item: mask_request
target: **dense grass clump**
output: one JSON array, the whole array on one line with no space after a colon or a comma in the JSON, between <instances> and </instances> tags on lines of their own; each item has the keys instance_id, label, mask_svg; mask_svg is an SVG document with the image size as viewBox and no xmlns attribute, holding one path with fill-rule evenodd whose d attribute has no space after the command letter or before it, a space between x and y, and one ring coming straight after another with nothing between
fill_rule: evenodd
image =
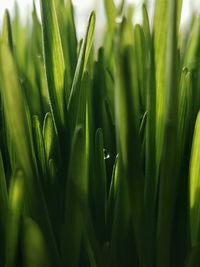
<instances>
[{"instance_id":1,"label":"dense grass clump","mask_svg":"<svg viewBox=\"0 0 200 267\"><path fill-rule=\"evenodd\" d=\"M145 5L142 10L143 19L141 25L133 25L134 10L123 1L116 7L113 0L104 0L107 23L101 47L97 50L92 39L95 31L95 13L91 12L84 40L77 40L73 8L71 0L41 0L41 22L34 7L32 14L32 25L21 26L17 7L13 21L6 10L0 40L0 240L0 266L13 267L159 267L191 267L200 266L200 112L200 19L194 16L189 26L189 30L180 30L181 0L156 0L153 25L151 29Z\"/></svg>"}]
</instances>

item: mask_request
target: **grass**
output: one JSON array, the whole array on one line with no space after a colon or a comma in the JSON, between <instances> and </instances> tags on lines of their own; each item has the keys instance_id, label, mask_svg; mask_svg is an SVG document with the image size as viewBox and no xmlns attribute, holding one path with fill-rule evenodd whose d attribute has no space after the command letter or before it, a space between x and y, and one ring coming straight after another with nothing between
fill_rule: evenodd
<instances>
[{"instance_id":1,"label":"grass","mask_svg":"<svg viewBox=\"0 0 200 267\"><path fill-rule=\"evenodd\" d=\"M200 22L197 16L192 17L188 30L180 28L182 0L156 0L152 27L150 28L148 14L144 3L142 10L142 23L134 25L132 21L134 10L123 1L118 7L110 0L105 0L104 4L107 22L102 46L97 50L94 44L95 24L95 12L91 13L83 40L77 40L73 6L70 0L40 0L42 20L40 22L34 5L32 13L32 25L21 25L19 11L16 4L14 19L10 19L9 11L5 12L0 39L0 172L0 266L13 267L79 267L156 267L195 267L200 265L200 66Z\"/></svg>"}]
</instances>

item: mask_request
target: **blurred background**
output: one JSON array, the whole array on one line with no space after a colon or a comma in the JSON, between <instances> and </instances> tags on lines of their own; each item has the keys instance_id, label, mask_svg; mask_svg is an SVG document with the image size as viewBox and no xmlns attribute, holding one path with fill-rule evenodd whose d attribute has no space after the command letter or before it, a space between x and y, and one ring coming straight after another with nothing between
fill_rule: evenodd
<instances>
[{"instance_id":1,"label":"blurred background","mask_svg":"<svg viewBox=\"0 0 200 267\"><path fill-rule=\"evenodd\" d=\"M81 38L85 31L88 15L94 8L97 12L97 26L96 26L99 31L103 30L105 19L103 5L103 0L72 0L75 8L75 13L76 21L78 28L78 37ZM32 7L33 0L0 0L0 23L2 22L3 14L5 9L8 8L12 14L14 7L16 1L19 7L21 15L22 15L23 23L26 23L28 18L30 19L30 14ZM200 0L183 0L183 9L181 22L182 28L188 23L192 13L196 12L200 14ZM139 22L141 18L140 12L142 3L144 0L126 0L127 3L134 5L135 13L135 22ZM147 2L150 16L150 20L152 17L152 12L155 0L150 0L144 2ZM39 0L35 0L35 3L39 14L40 5ZM121 0L115 0L117 5Z\"/></svg>"}]
</instances>

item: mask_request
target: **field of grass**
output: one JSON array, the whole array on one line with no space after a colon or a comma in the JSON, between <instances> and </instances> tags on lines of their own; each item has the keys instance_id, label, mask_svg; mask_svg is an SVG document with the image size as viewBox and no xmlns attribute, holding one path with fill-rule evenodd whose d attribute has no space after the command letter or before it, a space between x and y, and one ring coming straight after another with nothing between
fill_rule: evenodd
<instances>
[{"instance_id":1,"label":"field of grass","mask_svg":"<svg viewBox=\"0 0 200 267\"><path fill-rule=\"evenodd\" d=\"M123 1L116 7L113 0L104 0L107 23L101 47L97 50L94 44L95 22L95 11L91 12L84 39L77 40L73 6L70 0L40 0L42 21L39 20L34 6L32 13L32 25L21 25L19 12L16 6L14 19L10 19L9 11L5 12L0 38L0 267L161 267L200 267L200 67L200 18L193 16L188 29L180 29L180 23L182 0L156 0L153 24L150 28L147 11L144 4L142 11L142 24L133 25L134 10Z\"/></svg>"}]
</instances>

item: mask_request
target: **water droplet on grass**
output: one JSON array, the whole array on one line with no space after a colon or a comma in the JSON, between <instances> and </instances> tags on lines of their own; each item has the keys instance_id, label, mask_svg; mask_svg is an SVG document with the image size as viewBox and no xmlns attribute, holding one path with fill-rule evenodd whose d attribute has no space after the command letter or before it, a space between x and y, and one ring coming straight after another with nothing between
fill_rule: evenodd
<instances>
[{"instance_id":1,"label":"water droplet on grass","mask_svg":"<svg viewBox=\"0 0 200 267\"><path fill-rule=\"evenodd\" d=\"M121 16L117 16L119 17L116 17L115 22L118 24L122 23L123 20Z\"/></svg>"},{"instance_id":2,"label":"water droplet on grass","mask_svg":"<svg viewBox=\"0 0 200 267\"><path fill-rule=\"evenodd\" d=\"M108 150L107 149L103 149L104 155L104 160L106 160L110 158L110 154Z\"/></svg>"}]
</instances>

